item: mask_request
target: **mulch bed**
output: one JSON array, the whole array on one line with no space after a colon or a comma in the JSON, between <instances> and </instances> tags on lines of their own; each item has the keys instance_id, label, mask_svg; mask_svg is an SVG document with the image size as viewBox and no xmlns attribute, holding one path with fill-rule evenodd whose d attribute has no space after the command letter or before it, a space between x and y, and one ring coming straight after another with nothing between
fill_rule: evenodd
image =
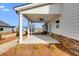
<instances>
[{"instance_id":1,"label":"mulch bed","mask_svg":"<svg viewBox=\"0 0 79 59\"><path fill-rule=\"evenodd\" d=\"M0 39L0 44L2 44L13 40L16 39L16 36L11 36L13 37L5 38Z\"/></svg>"},{"instance_id":2,"label":"mulch bed","mask_svg":"<svg viewBox=\"0 0 79 59\"><path fill-rule=\"evenodd\" d=\"M9 34L14 34L12 32L8 32L4 33L6 32L1 32L0 34L4 35Z\"/></svg>"}]
</instances>

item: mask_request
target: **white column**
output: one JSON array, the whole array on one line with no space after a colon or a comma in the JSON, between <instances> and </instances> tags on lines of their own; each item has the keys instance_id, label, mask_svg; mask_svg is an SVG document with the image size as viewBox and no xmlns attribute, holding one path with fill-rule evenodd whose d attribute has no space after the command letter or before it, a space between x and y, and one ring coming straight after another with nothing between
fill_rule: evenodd
<instances>
[{"instance_id":1,"label":"white column","mask_svg":"<svg viewBox=\"0 0 79 59\"><path fill-rule=\"evenodd\" d=\"M31 36L32 34L32 21L31 23Z\"/></svg>"},{"instance_id":2,"label":"white column","mask_svg":"<svg viewBox=\"0 0 79 59\"><path fill-rule=\"evenodd\" d=\"M30 24L28 20L28 38L30 35Z\"/></svg>"},{"instance_id":3,"label":"white column","mask_svg":"<svg viewBox=\"0 0 79 59\"><path fill-rule=\"evenodd\" d=\"M19 14L19 44L21 44L22 40L22 19L23 21L22 16L23 18L22 14Z\"/></svg>"}]
</instances>

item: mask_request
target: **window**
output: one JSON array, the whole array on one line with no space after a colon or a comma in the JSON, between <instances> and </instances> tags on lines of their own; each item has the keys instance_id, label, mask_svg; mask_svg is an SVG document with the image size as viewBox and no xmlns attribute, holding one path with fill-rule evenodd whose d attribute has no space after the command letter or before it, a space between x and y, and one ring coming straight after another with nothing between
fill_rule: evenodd
<instances>
[{"instance_id":1,"label":"window","mask_svg":"<svg viewBox=\"0 0 79 59\"><path fill-rule=\"evenodd\" d=\"M59 22L61 21L57 20L56 23L56 28L59 28Z\"/></svg>"},{"instance_id":2,"label":"window","mask_svg":"<svg viewBox=\"0 0 79 59\"><path fill-rule=\"evenodd\" d=\"M3 31L3 28L0 28L0 31Z\"/></svg>"}]
</instances>

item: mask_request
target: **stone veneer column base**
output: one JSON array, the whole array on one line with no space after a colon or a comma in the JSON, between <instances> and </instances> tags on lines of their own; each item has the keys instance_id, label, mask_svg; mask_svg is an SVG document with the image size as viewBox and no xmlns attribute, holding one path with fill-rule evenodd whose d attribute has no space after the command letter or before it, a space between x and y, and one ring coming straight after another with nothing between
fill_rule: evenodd
<instances>
[{"instance_id":1,"label":"stone veneer column base","mask_svg":"<svg viewBox=\"0 0 79 59\"><path fill-rule=\"evenodd\" d=\"M53 33L51 33L52 38L56 39L61 42L62 45L73 53L78 56L79 56L79 41L78 41L74 39L69 38L64 36Z\"/></svg>"}]
</instances>

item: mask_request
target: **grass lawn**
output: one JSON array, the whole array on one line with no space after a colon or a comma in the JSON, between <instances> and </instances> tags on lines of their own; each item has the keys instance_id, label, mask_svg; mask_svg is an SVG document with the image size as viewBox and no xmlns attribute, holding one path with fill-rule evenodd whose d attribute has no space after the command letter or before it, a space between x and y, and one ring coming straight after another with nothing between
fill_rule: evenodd
<instances>
[{"instance_id":1,"label":"grass lawn","mask_svg":"<svg viewBox=\"0 0 79 59\"><path fill-rule=\"evenodd\" d=\"M21 45L17 45L14 47L10 49L6 52L0 55L3 56L71 56L75 54L72 53L61 45L62 44L50 44L52 45L44 44L29 44L27 45L23 44Z\"/></svg>"}]
</instances>

